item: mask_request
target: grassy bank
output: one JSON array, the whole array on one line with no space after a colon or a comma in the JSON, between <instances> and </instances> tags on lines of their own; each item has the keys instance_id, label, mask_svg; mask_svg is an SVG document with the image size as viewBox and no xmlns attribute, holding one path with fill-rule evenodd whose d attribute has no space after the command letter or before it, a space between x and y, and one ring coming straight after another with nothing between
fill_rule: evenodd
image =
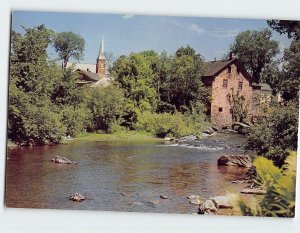
<instances>
[{"instance_id":1,"label":"grassy bank","mask_svg":"<svg viewBox=\"0 0 300 233\"><path fill-rule=\"evenodd\" d=\"M158 142L163 140L164 139L158 138L146 132L130 131L126 131L124 132L118 132L110 134L98 133L82 133L78 135L77 134L76 140L87 141L119 141L140 142Z\"/></svg>"}]
</instances>

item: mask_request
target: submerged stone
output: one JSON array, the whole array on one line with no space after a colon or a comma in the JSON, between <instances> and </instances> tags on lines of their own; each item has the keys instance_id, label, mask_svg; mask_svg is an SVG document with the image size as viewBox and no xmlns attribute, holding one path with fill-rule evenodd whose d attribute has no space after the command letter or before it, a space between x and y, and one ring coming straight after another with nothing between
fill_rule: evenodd
<instances>
[{"instance_id":1,"label":"submerged stone","mask_svg":"<svg viewBox=\"0 0 300 233\"><path fill-rule=\"evenodd\" d=\"M250 168L252 165L252 160L250 156L246 155L223 155L225 156L221 156L218 160L218 165L235 166L242 167L246 167Z\"/></svg>"}]
</instances>

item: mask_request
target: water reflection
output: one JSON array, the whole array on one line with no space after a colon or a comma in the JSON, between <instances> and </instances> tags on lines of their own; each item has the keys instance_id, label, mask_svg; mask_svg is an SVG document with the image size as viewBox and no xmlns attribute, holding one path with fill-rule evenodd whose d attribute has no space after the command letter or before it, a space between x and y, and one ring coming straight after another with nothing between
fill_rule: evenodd
<instances>
[{"instance_id":1,"label":"water reflection","mask_svg":"<svg viewBox=\"0 0 300 233\"><path fill-rule=\"evenodd\" d=\"M129 143L87 142L75 142L67 145L33 147L12 149L8 151L6 186L5 198L7 207L40 208L77 209L156 212L189 213L196 211L196 207L189 204L186 196L193 194L199 194L204 197L209 197L216 195L224 194L225 190L235 188L230 181L237 179L245 171L241 169L224 167L218 167L215 162L223 151L202 151L198 149L161 146L151 143L147 144ZM74 161L78 161L78 165L55 164L50 161L53 156L58 154L63 155ZM82 203L74 203L68 200L69 196L76 192L80 192L92 198ZM171 198L166 200L160 200L159 195L165 195ZM158 203L156 205L150 202Z\"/></svg>"}]
</instances>

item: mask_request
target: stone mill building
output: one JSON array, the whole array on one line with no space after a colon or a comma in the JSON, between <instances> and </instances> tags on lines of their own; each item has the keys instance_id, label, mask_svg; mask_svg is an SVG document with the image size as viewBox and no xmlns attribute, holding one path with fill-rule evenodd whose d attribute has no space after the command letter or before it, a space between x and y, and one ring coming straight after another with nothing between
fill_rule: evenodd
<instances>
[{"instance_id":1,"label":"stone mill building","mask_svg":"<svg viewBox=\"0 0 300 233\"><path fill-rule=\"evenodd\" d=\"M239 92L239 96L243 96L243 106L247 111L247 121L251 122L256 117L260 114L258 105L261 104L255 100L262 94L270 96L272 92L270 87L266 84L259 84L253 83L253 79L237 59L232 57L227 60L217 60L209 62L207 64L206 70L202 78L203 83L207 86L211 88L211 97L210 110L211 124L219 128L224 128L231 127L235 122L233 110L233 104L232 97Z\"/></svg>"}]
</instances>

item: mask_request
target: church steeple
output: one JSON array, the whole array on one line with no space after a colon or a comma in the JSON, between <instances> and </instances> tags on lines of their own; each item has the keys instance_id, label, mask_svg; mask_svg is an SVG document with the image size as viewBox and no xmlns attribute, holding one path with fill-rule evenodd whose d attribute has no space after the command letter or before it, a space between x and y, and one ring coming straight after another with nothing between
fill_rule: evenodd
<instances>
[{"instance_id":1,"label":"church steeple","mask_svg":"<svg viewBox=\"0 0 300 233\"><path fill-rule=\"evenodd\" d=\"M103 36L102 34L101 40L99 52L98 58L96 59L107 59L105 58L104 49L104 41Z\"/></svg>"},{"instance_id":2,"label":"church steeple","mask_svg":"<svg viewBox=\"0 0 300 233\"><path fill-rule=\"evenodd\" d=\"M101 76L105 75L107 73L106 64L106 60L104 52L104 41L103 36L102 34L101 40L99 52L99 54L97 58L96 65L96 73Z\"/></svg>"}]
</instances>

